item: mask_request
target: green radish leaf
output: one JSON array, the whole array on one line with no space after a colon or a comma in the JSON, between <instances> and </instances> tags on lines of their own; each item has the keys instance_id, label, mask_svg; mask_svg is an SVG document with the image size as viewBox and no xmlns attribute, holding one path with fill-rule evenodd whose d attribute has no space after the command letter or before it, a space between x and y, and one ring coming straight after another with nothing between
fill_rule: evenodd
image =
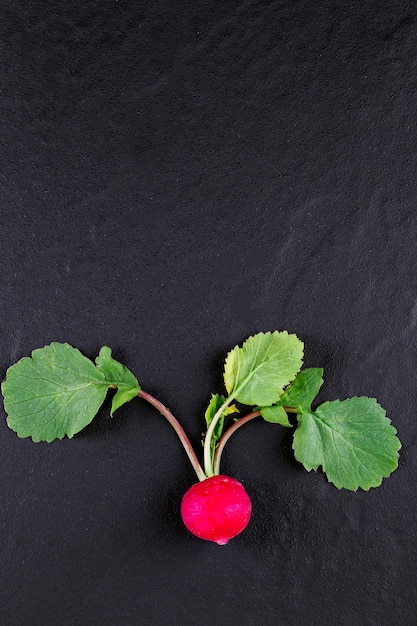
<instances>
[{"instance_id":1,"label":"green radish leaf","mask_svg":"<svg viewBox=\"0 0 417 626\"><path fill-rule=\"evenodd\" d=\"M243 404L255 406L268 406L277 402L284 389L295 377L302 365L303 349L303 344L294 334L289 335L286 331L276 332L259 333L247 339L241 347L237 346L226 357L224 376L225 384L228 394Z\"/></svg>"},{"instance_id":2,"label":"green radish leaf","mask_svg":"<svg viewBox=\"0 0 417 626\"><path fill-rule=\"evenodd\" d=\"M95 360L98 370L102 372L108 384L113 386L117 386L117 391L112 400L111 417L118 408L138 395L140 388L139 384L135 376L129 371L127 367L123 365L112 357L110 348L103 346Z\"/></svg>"},{"instance_id":3,"label":"green radish leaf","mask_svg":"<svg viewBox=\"0 0 417 626\"><path fill-rule=\"evenodd\" d=\"M292 427L291 423L289 422L287 414L283 407L279 405L274 405L267 407L261 407L260 410L261 415L267 422L276 423L286 427Z\"/></svg>"},{"instance_id":4,"label":"green radish leaf","mask_svg":"<svg viewBox=\"0 0 417 626\"><path fill-rule=\"evenodd\" d=\"M387 417L384 410L373 398L355 397L344 401L327 402L318 407L314 413L307 412L297 415L299 423L294 435L293 446L296 458L308 471L315 470L321 465L329 481L339 488L344 488L355 491L359 488L366 490L380 485L384 477L388 477L398 466L398 451L402 445L396 436L396 431Z\"/></svg>"},{"instance_id":5,"label":"green radish leaf","mask_svg":"<svg viewBox=\"0 0 417 626\"><path fill-rule=\"evenodd\" d=\"M312 402L318 393L323 383L323 368L308 368L299 372L290 386L286 388L279 400L279 405L297 409L300 408L305 411L310 411Z\"/></svg>"},{"instance_id":6,"label":"green radish leaf","mask_svg":"<svg viewBox=\"0 0 417 626\"><path fill-rule=\"evenodd\" d=\"M117 391L112 402L111 414L124 403L132 399L140 390L137 380L127 368L111 357L111 350L107 347L102 348L96 360L97 367L77 349L67 344L54 342L48 346L33 351L31 357L25 357L8 369L6 379L2 385L5 409L8 415L7 424L21 437L31 437L35 442L43 441L50 442L57 438L61 439L66 435L70 438L90 423L97 413L103 402L109 387L116 387Z\"/></svg>"},{"instance_id":7,"label":"green radish leaf","mask_svg":"<svg viewBox=\"0 0 417 626\"><path fill-rule=\"evenodd\" d=\"M211 451L214 453L215 448L222 435L224 426L224 417L231 414L238 412L238 410L234 404L226 407L222 413L222 414L214 429L214 430L211 442ZM215 415L227 399L223 396L218 394L212 394L212 397L205 413L205 418L208 429Z\"/></svg>"},{"instance_id":8,"label":"green radish leaf","mask_svg":"<svg viewBox=\"0 0 417 626\"><path fill-rule=\"evenodd\" d=\"M300 410L309 411L313 400L316 396L323 382L322 376L323 372L323 368L309 368L299 372L291 385L288 386L280 397L279 402L274 405L266 407L260 407L260 411L262 416L266 421L288 427L292 427L284 407Z\"/></svg>"},{"instance_id":9,"label":"green radish leaf","mask_svg":"<svg viewBox=\"0 0 417 626\"><path fill-rule=\"evenodd\" d=\"M105 399L108 383L103 373L97 369L91 361L70 345L55 342L43 348L34 350L31 357L25 357L9 368L2 388L5 409L8 415L7 424L21 437L31 437L35 442L44 441L50 442L57 438L61 439L66 435L71 438L91 422Z\"/></svg>"}]
</instances>

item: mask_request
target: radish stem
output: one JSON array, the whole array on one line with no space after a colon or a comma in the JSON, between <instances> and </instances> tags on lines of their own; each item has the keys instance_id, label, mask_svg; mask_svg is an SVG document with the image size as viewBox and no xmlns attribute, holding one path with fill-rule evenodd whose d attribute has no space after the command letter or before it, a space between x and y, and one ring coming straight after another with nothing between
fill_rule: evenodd
<instances>
[{"instance_id":1,"label":"radish stem","mask_svg":"<svg viewBox=\"0 0 417 626\"><path fill-rule=\"evenodd\" d=\"M181 425L168 408L150 394L142 390L140 390L137 396L145 400L157 409L161 415L165 417L174 429L178 436L196 473L196 474L200 482L207 478L199 462L187 435Z\"/></svg>"}]
</instances>

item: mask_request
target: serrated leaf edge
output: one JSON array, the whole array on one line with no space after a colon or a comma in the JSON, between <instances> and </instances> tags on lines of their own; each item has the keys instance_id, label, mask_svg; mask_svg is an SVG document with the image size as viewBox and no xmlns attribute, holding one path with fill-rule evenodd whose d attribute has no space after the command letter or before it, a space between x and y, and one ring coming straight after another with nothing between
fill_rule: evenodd
<instances>
[{"instance_id":1,"label":"serrated leaf edge","mask_svg":"<svg viewBox=\"0 0 417 626\"><path fill-rule=\"evenodd\" d=\"M339 490L345 489L356 493L359 489L368 492L370 489L379 487L382 483L384 479L390 477L393 472L398 468L399 452L401 450L402 446L401 442L397 436L398 432L396 428L392 424L391 419L386 415L386 411L375 398L366 396L352 396L351 398L347 398L344 400L339 400L327 401L318 406L314 412L309 411L307 412L313 415L319 408L327 404L340 404L348 400L357 399L365 399L373 401L384 413L384 418L388 421L388 425L392 431L397 442L396 457L396 462L393 468L387 473L383 473L379 482L371 485L367 489L359 485L354 489L347 488L342 485L340 486L328 477L326 471L321 463L320 463L315 466L307 467L297 456L294 446L294 440L293 438L292 447L295 458L308 472L313 471L317 472L320 467L322 468L322 472L325 476L327 481L335 486ZM298 421L302 420L303 412L297 415Z\"/></svg>"},{"instance_id":2,"label":"serrated leaf edge","mask_svg":"<svg viewBox=\"0 0 417 626\"><path fill-rule=\"evenodd\" d=\"M256 368L250 374L241 384L237 389L229 389L226 383L226 368L228 360L236 349L243 349L244 344L249 340L259 335L267 336L278 335L284 335L288 337L295 337L302 345L300 368L293 377L290 378L285 388L294 381L297 375L301 370L304 363L303 359L304 357L304 344L295 333L289 333L286 330L282 331L274 330L276 331L269 331L256 333L246 338L241 345L236 344L227 354L224 362L223 373L223 378L228 396L236 397L239 393L240 389L245 386L253 375L263 364L262 363ZM240 363L238 365L238 369L235 378L236 381L239 376Z\"/></svg>"}]
</instances>

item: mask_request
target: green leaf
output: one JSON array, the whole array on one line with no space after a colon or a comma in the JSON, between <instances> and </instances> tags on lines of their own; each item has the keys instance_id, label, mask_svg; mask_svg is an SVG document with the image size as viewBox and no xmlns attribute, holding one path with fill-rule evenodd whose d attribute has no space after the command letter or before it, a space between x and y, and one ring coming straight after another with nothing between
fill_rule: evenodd
<instances>
[{"instance_id":1,"label":"green leaf","mask_svg":"<svg viewBox=\"0 0 417 626\"><path fill-rule=\"evenodd\" d=\"M238 410L235 405L225 407L221 416L215 427L211 441L211 451L213 453L217 443L220 439L222 435L224 426L224 417L231 414L238 412ZM226 400L224 396L217 394L212 394L212 397L205 413L205 418L208 429L217 411L219 410Z\"/></svg>"},{"instance_id":2,"label":"green leaf","mask_svg":"<svg viewBox=\"0 0 417 626\"><path fill-rule=\"evenodd\" d=\"M316 396L323 382L322 376L323 372L323 368L309 368L299 372L291 385L287 387L281 396L277 404L259 409L263 418L267 421L273 423L277 423L283 426L290 427L292 426L288 419L287 414L283 407L293 408L298 410L309 411L313 400Z\"/></svg>"},{"instance_id":3,"label":"green leaf","mask_svg":"<svg viewBox=\"0 0 417 626\"><path fill-rule=\"evenodd\" d=\"M286 427L292 427L291 423L289 422L287 414L283 407L279 405L274 405L267 407L261 407L260 410L261 415L267 422L276 423Z\"/></svg>"},{"instance_id":4,"label":"green leaf","mask_svg":"<svg viewBox=\"0 0 417 626\"><path fill-rule=\"evenodd\" d=\"M329 481L339 488L344 488L355 491L359 488L366 490L380 485L384 477L388 477L398 465L398 451L402 445L396 436L396 431L387 417L384 410L374 399L365 397L357 397L342 401L325 402L314 413L306 412L298 415L299 424L294 435L293 446L296 459L301 462L308 471L315 470L321 465Z\"/></svg>"},{"instance_id":5,"label":"green leaf","mask_svg":"<svg viewBox=\"0 0 417 626\"><path fill-rule=\"evenodd\" d=\"M225 364L224 380L228 394L243 404L263 406L268 406L277 402L284 388L294 379L302 364L303 350L303 344L294 334L290 335L285 331L281 332L258 333L246 340L242 347L237 346L228 354Z\"/></svg>"},{"instance_id":6,"label":"green leaf","mask_svg":"<svg viewBox=\"0 0 417 626\"><path fill-rule=\"evenodd\" d=\"M323 368L308 368L299 372L292 384L286 388L279 400L279 405L297 409L300 408L305 411L310 411L312 402L318 393L323 382Z\"/></svg>"},{"instance_id":7,"label":"green leaf","mask_svg":"<svg viewBox=\"0 0 417 626\"><path fill-rule=\"evenodd\" d=\"M117 391L113 399L111 413L135 396L140 390L137 380L127 368L111 357L111 350L107 347L102 348L96 360L97 367L76 349L68 344L54 342L48 346L33 351L31 357L25 357L8 369L6 379L2 385L5 409L8 414L7 423L20 437L32 437L33 441L51 441L62 438L66 435L70 438L90 423L97 413L104 400L109 387L117 387Z\"/></svg>"},{"instance_id":8,"label":"green leaf","mask_svg":"<svg viewBox=\"0 0 417 626\"><path fill-rule=\"evenodd\" d=\"M112 416L118 408L138 395L140 388L139 384L135 376L129 371L127 367L123 365L112 357L110 348L105 346L101 348L96 360L97 369L103 373L108 384L117 387L117 391L112 400L111 413Z\"/></svg>"},{"instance_id":9,"label":"green leaf","mask_svg":"<svg viewBox=\"0 0 417 626\"><path fill-rule=\"evenodd\" d=\"M20 437L32 437L34 442L45 441L50 442L57 438L61 439L66 435L70 438L90 423L100 408L106 395L108 384L103 373L97 369L91 361L70 345L55 342L43 348L34 350L31 356L22 359L8 369L6 379L2 386L5 409L8 414L7 423Z\"/></svg>"}]
</instances>

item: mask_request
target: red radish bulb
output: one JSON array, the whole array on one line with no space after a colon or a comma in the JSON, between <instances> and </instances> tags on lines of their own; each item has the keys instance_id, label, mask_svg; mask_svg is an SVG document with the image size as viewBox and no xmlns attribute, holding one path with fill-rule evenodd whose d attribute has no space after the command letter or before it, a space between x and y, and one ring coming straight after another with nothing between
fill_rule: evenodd
<instances>
[{"instance_id":1,"label":"red radish bulb","mask_svg":"<svg viewBox=\"0 0 417 626\"><path fill-rule=\"evenodd\" d=\"M247 525L251 515L251 501L242 484L236 480L224 475L215 475L193 485L184 495L181 506L181 514L185 525L189 531L199 538L215 542L220 545L224 545L232 538L242 532Z\"/></svg>"}]
</instances>

